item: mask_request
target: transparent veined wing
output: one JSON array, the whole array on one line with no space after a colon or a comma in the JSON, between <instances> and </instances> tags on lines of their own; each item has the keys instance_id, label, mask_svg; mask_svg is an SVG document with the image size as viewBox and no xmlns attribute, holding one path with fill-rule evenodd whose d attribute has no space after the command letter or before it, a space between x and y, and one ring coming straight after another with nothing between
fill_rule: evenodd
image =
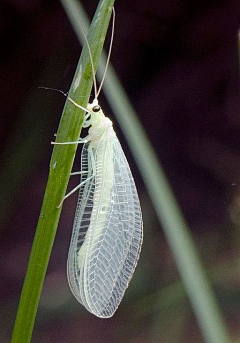
<instances>
[{"instance_id":1,"label":"transparent veined wing","mask_svg":"<svg viewBox=\"0 0 240 343\"><path fill-rule=\"evenodd\" d=\"M93 172L89 154L89 142L83 145L81 157L81 172L82 170L81 182L85 182L84 186L80 188L78 201L76 209L71 240L68 257L67 266L67 270L68 282L71 290L77 300L85 306L83 301L80 296L79 286L80 274L80 269L78 266L78 253L84 241L85 236L90 224L90 220L92 211L93 203L93 195L95 187L95 180L93 176ZM87 182L85 181L90 180Z\"/></svg>"},{"instance_id":2,"label":"transparent veined wing","mask_svg":"<svg viewBox=\"0 0 240 343\"><path fill-rule=\"evenodd\" d=\"M82 166L87 161L89 170L88 177L94 174L93 178L85 184L80 193L79 205L76 212L73 235L69 253L68 274L70 286L75 296L89 311L102 318L112 317L117 308L131 279L137 263L142 243L142 219L139 201L134 181L126 158L117 137L103 136L96 149L84 149L82 156ZM89 167L91 160L90 154L93 155L95 172Z\"/></svg>"}]
</instances>

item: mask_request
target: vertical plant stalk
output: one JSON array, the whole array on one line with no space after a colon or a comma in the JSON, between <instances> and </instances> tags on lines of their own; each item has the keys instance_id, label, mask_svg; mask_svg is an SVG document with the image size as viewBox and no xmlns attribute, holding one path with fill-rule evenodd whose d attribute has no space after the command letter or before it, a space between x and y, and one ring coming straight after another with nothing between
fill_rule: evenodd
<instances>
[{"instance_id":1,"label":"vertical plant stalk","mask_svg":"<svg viewBox=\"0 0 240 343\"><path fill-rule=\"evenodd\" d=\"M38 223L30 256L20 300L11 341L13 343L26 343L30 342L43 283L51 252L61 211L57 207L65 194L77 147L77 145L54 146L50 164L48 180ZM98 64L109 23L111 16L114 0L101 0L94 16L89 32L88 39L92 54L95 71ZM76 102L86 108L92 87L93 79L91 63L89 56L89 52L85 43L71 87L68 95ZM64 107L56 138L56 142L65 142L78 140L80 133L84 112L67 100ZM66 0L70 4L70 0Z\"/></svg>"},{"instance_id":2,"label":"vertical plant stalk","mask_svg":"<svg viewBox=\"0 0 240 343\"><path fill-rule=\"evenodd\" d=\"M183 281L195 314L203 335L205 342L212 343L230 343L231 340L220 309L218 305L213 291L206 275L193 240L190 231L178 205L164 172L151 144L145 133L143 128L126 94L121 85L113 68L109 65L108 72L103 87L106 97L117 119L131 150L150 196L159 220L161 223ZM84 23L87 30L87 17L81 5L78 3L76 14L72 13L71 9L65 1L61 0L65 5L65 9L80 41L83 39L77 18L81 17L81 22ZM99 78L101 80L106 62L106 57L103 53L99 66Z\"/></svg>"}]
</instances>

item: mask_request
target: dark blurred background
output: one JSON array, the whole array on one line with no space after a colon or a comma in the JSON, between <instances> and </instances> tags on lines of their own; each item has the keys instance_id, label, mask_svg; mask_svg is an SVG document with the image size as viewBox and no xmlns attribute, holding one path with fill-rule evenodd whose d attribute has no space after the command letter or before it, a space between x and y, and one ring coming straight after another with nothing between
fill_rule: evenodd
<instances>
[{"instance_id":1,"label":"dark blurred background","mask_svg":"<svg viewBox=\"0 0 240 343\"><path fill-rule=\"evenodd\" d=\"M240 118L238 88L239 64L237 36L240 25L240 0L211 1L169 0L116 0L116 32L111 60L134 106L163 166L189 226L213 286L234 342L240 342ZM49 162L52 149L50 143L56 131L65 99L60 94L37 88L42 85L68 91L81 51L81 47L59 1L35 0L2 0L0 4L0 109L1 151L0 172L1 190L0 219L1 225L0 304L0 341L4 343L9 341L47 179ZM76 342L100 343L105 342L157 342L162 343L203 342L202 336L183 287L174 261L133 158L115 120L115 127L135 177L143 209L144 223L144 244L137 270L122 303L113 318L105 320L94 317L75 301L68 288L66 276L66 262L76 201L76 194L68 199L64 206L44 286L33 337L33 343ZM98 3L94 0L84 0L83 5L91 18ZM102 94L100 100L106 113L114 120ZM79 152L74 170L79 170ZM72 188L77 181L71 180L68 187Z\"/></svg>"}]
</instances>

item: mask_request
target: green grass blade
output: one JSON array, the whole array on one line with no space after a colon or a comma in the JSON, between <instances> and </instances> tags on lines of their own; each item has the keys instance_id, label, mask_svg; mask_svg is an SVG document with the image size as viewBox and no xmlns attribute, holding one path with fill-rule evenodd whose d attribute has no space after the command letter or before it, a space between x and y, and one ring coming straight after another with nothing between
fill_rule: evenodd
<instances>
[{"instance_id":1,"label":"green grass blade","mask_svg":"<svg viewBox=\"0 0 240 343\"><path fill-rule=\"evenodd\" d=\"M145 183L159 219L164 230L186 289L205 341L209 343L230 343L231 340L221 312L199 257L189 229L185 221L162 168L138 118L125 93L112 67L109 66L103 89L110 105L119 123L137 163L141 174ZM79 33L81 30L74 16L70 19L80 41L82 37ZM99 79L101 80L106 61L106 57L103 53L99 68ZM77 16L81 18L81 22L87 23L86 16L82 7L78 6Z\"/></svg>"},{"instance_id":2,"label":"green grass blade","mask_svg":"<svg viewBox=\"0 0 240 343\"><path fill-rule=\"evenodd\" d=\"M30 342L43 283L50 256L53 243L56 232L61 210L56 208L65 194L74 158L77 145L67 145L65 146L54 146L53 152L51 160L48 180L38 223L25 278L20 300L11 342L14 343L26 343ZM95 69L98 64L112 11L114 0L101 0L95 13L89 33L88 38L92 53ZM69 96L75 101L85 107L88 101L92 87L93 78L88 49L84 46L77 68L69 93ZM80 134L81 126L83 119L83 111L81 111L69 101L66 101L58 131L56 141L61 142L76 141Z\"/></svg>"}]
</instances>

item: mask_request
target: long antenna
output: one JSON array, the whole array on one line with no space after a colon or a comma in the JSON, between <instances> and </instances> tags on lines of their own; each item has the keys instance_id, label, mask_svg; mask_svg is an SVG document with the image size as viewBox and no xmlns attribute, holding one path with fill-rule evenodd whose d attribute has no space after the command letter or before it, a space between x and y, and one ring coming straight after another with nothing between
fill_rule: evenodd
<instances>
[{"instance_id":1,"label":"long antenna","mask_svg":"<svg viewBox=\"0 0 240 343\"><path fill-rule=\"evenodd\" d=\"M103 83L105 79L107 70L109 63L110 58L112 49L114 35L115 23L115 10L113 6L112 13L113 14L112 27L111 38L110 43L109 50L106 63L105 69L103 75L102 80L99 87L96 96L95 94L95 99L97 99L99 95L103 85Z\"/></svg>"},{"instance_id":2,"label":"long antenna","mask_svg":"<svg viewBox=\"0 0 240 343\"><path fill-rule=\"evenodd\" d=\"M97 99L98 94L96 80L94 66L93 59L89 43L83 26L80 20L79 22L82 29L83 35L85 39L89 53L90 61L91 61L91 65L93 77L94 92L95 96L94 98Z\"/></svg>"},{"instance_id":3,"label":"long antenna","mask_svg":"<svg viewBox=\"0 0 240 343\"><path fill-rule=\"evenodd\" d=\"M90 113L90 111L82 106L78 104L72 99L68 96L68 92L66 93L60 90L55 88L45 87L39 87L37 88L43 89L56 91L61 93L62 94L71 102L76 106L81 109L88 113Z\"/></svg>"}]
</instances>

